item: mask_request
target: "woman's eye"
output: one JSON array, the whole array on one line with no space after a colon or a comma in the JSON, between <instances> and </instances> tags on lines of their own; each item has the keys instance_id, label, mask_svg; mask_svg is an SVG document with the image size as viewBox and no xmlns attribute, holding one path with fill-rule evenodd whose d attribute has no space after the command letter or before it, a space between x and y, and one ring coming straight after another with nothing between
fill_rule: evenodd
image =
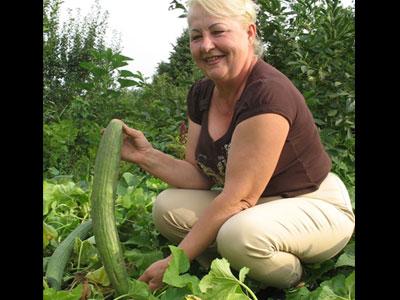
<instances>
[{"instance_id":1,"label":"woman's eye","mask_svg":"<svg viewBox=\"0 0 400 300\"><path fill-rule=\"evenodd\" d=\"M199 39L201 36L192 36L191 39L192 41L195 40Z\"/></svg>"},{"instance_id":2,"label":"woman's eye","mask_svg":"<svg viewBox=\"0 0 400 300\"><path fill-rule=\"evenodd\" d=\"M215 35L219 35L224 33L224 31L222 30L217 30L213 31L214 36Z\"/></svg>"}]
</instances>

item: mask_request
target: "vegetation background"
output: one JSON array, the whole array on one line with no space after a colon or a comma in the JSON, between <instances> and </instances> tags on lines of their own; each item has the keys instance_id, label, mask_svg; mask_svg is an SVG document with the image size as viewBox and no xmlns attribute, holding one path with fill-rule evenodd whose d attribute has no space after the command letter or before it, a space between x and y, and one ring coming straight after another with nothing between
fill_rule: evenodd
<instances>
[{"instance_id":1,"label":"vegetation background","mask_svg":"<svg viewBox=\"0 0 400 300\"><path fill-rule=\"evenodd\" d=\"M177 157L183 157L185 127L187 123L186 112L186 96L191 84L203 76L192 62L188 45L188 31L184 32L177 40L168 62L161 62L150 84L140 72L132 72L124 69L130 59L121 53L119 43L110 45L103 38L107 29L107 16L99 7L97 12L81 20L69 19L66 24L59 24L60 0L43 0L43 168L44 180L43 233L44 271L48 259L63 239L79 224L90 217L90 192L95 158L100 139L100 131L113 118L123 119L129 126L142 130L154 147ZM343 179L350 192L353 208L355 209L354 188L355 184L354 153L355 107L354 78L355 68L354 7L343 8L339 0L297 0L291 1L259 0L260 10L258 25L260 35L265 45L265 53L263 59L277 68L289 77L303 94L313 114L324 144L333 161L333 171ZM155 230L151 222L151 206L156 194L168 186L134 166L122 162L116 205L117 222L132 276L137 276L145 267L168 251L167 243ZM65 272L63 289L67 290L84 281L90 287L91 299L102 299L112 294L112 288L105 282L90 276L91 272L101 267L94 245L86 241L78 241ZM286 291L288 299L319 299L324 282L340 277L339 283L354 270L354 237L346 249L336 257L323 264L310 266L305 288L310 293L299 298L298 293ZM185 12L183 1L170 1L170 9L181 10L184 17ZM200 277L207 272L195 265L192 270ZM49 289L44 276L44 289ZM256 282L251 288L260 289Z\"/></svg>"}]
</instances>

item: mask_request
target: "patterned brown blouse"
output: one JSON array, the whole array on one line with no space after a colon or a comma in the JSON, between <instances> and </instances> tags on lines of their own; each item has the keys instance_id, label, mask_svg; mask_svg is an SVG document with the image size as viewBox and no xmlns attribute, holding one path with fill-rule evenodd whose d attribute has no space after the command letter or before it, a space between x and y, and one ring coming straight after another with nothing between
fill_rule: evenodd
<instances>
[{"instance_id":1,"label":"patterned brown blouse","mask_svg":"<svg viewBox=\"0 0 400 300\"><path fill-rule=\"evenodd\" d=\"M225 172L232 134L239 123L251 117L265 113L275 113L283 116L288 120L290 127L289 132L276 168L262 196L273 196L292 197L317 190L320 184L327 175L331 168L331 161L321 142L319 134L312 115L302 95L286 76L263 60L259 59L249 76L242 94L236 103L231 123L227 131L222 137L215 141L210 137L208 129L208 111L214 85L210 79L203 79L193 84L187 96L188 115L191 120L201 126L201 131L195 155L198 165L215 184L223 186L225 178Z\"/></svg>"}]
</instances>

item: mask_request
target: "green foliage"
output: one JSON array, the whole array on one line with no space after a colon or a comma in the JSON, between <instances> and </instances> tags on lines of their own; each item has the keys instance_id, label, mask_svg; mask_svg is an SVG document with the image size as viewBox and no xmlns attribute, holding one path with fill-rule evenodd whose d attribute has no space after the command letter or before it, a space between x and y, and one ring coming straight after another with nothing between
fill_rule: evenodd
<instances>
[{"instance_id":1,"label":"green foliage","mask_svg":"<svg viewBox=\"0 0 400 300\"><path fill-rule=\"evenodd\" d=\"M79 83L85 81L89 76L89 72L79 66L81 62L91 60L91 56L90 51L94 50L101 51L106 47L103 38L106 31L106 27L107 13L101 15L100 7L97 0L97 6L93 7L93 15L85 17L83 21L78 16L75 18L70 17L68 21L60 26L59 21L59 11L62 1L60 0L48 0L43 3L44 7L43 58L43 79L44 81L43 94L44 123L55 121L59 121L70 104L73 98L80 95L80 90Z\"/></svg>"},{"instance_id":2,"label":"green foliage","mask_svg":"<svg viewBox=\"0 0 400 300\"><path fill-rule=\"evenodd\" d=\"M143 74L122 69L131 58L122 55L118 50L118 45L112 48L106 46L103 37L106 31L106 25L107 13L102 14L98 1L92 15L85 17L82 22L79 17L70 19L59 29L59 9L62 2L57 0L49 0L44 2L44 43L43 48L44 78L43 99L44 141L43 170L47 178L53 173L71 174L77 179L84 178L88 179L92 173L95 154L100 137L100 131L112 118L124 118L129 104L126 100L125 94L128 87L140 87L144 85L144 79Z\"/></svg>"},{"instance_id":3,"label":"green foliage","mask_svg":"<svg viewBox=\"0 0 400 300\"><path fill-rule=\"evenodd\" d=\"M162 62L158 65L156 75L155 77L166 74L171 81L177 86L181 87L188 88L193 84L193 82L203 77L202 73L196 66L192 58L189 45L189 32L186 28L178 38L175 45L173 47L173 51L170 56L168 63Z\"/></svg>"},{"instance_id":4,"label":"green foliage","mask_svg":"<svg viewBox=\"0 0 400 300\"><path fill-rule=\"evenodd\" d=\"M291 1L275 1L259 1L261 9L258 26L266 46L265 59L290 78L303 94L319 128L322 140L333 161L333 169L345 182L350 189L355 186L354 175L355 147L354 138L355 118L354 114L355 110L354 78L355 70L354 8L342 8L339 1L331 0L317 1L313 0Z\"/></svg>"},{"instance_id":5,"label":"green foliage","mask_svg":"<svg viewBox=\"0 0 400 300\"><path fill-rule=\"evenodd\" d=\"M58 236L58 233L56 229L54 229L54 227L43 222L43 249L45 249L48 245L51 240L55 240Z\"/></svg>"},{"instance_id":6,"label":"green foliage","mask_svg":"<svg viewBox=\"0 0 400 300\"><path fill-rule=\"evenodd\" d=\"M163 257L167 252L167 242L160 239L159 233L155 230L151 215L152 204L156 195L167 186L159 180L147 176L145 180L130 173L124 173L118 184L116 204L116 220L124 251L128 272L131 277L138 277L149 265ZM206 297L200 290L207 291L207 295L213 290L218 291L222 284L225 288L224 295L240 293L239 285L244 287L244 280L247 269L241 270L238 281L232 274L226 261L215 261L208 276L203 278L203 283L195 276L188 273L190 265L188 259L182 250L172 246L168 246L173 258L164 278L167 288L160 291L156 299L174 299L178 294L184 296L189 294ZM69 179L65 178L60 180L44 181L44 220L55 227L45 224L43 233L49 241L58 238L59 242L63 240L80 224L81 216L87 214L87 201L91 192L91 184L84 190L78 186ZM97 285L99 289L106 293L110 293L109 281L99 260L95 242L92 237L85 240L76 239L74 245L72 254L67 265L64 278L65 284L74 284L76 277L67 274L82 274L92 284ZM131 283L134 287L134 295L143 295L139 297L149 297L147 285L132 279ZM47 254L52 253L59 243L55 243L52 247L47 246ZM52 289L46 289L46 294L54 296ZM212 278L223 277L216 281ZM64 294L70 296L70 292Z\"/></svg>"},{"instance_id":7,"label":"green foliage","mask_svg":"<svg viewBox=\"0 0 400 300\"><path fill-rule=\"evenodd\" d=\"M131 278L131 295L139 295L137 299L204 299L216 299L220 296L226 299L256 299L252 294L260 289L260 284L246 278L247 268L232 273L226 260L222 259L214 260L208 273L196 271L194 276L187 258L182 250L168 245L168 243L155 229L151 214L153 201L158 193L166 188L166 184L157 179L146 175L126 173L121 176L117 186L116 201L116 222L123 249L124 257L128 273ZM45 224L43 230L43 236L48 240L45 247L44 270L47 259L62 240L79 225L88 213L87 201L91 192L91 183L85 183L76 184L67 177L60 177L49 181L44 181L43 191L44 191L43 213ZM307 299L325 299L318 296L333 292L341 297L345 291L352 291L350 287L351 278L346 280L354 269L354 239L336 257L320 264L305 265L305 287L286 290L286 294L296 298L302 295L309 295ZM109 295L114 292L99 260L95 240L91 237L85 240L75 239L74 249L65 271L63 289L87 279L93 292ZM164 278L166 286L155 294L150 293L146 284L133 279L141 275L148 266L171 252L174 257Z\"/></svg>"},{"instance_id":8,"label":"green foliage","mask_svg":"<svg viewBox=\"0 0 400 300\"><path fill-rule=\"evenodd\" d=\"M98 269L87 273L85 277L91 282L96 284L100 284L102 286L106 287L110 285L110 281L109 280L106 272L105 271L104 266L103 266Z\"/></svg>"},{"instance_id":9,"label":"green foliage","mask_svg":"<svg viewBox=\"0 0 400 300\"><path fill-rule=\"evenodd\" d=\"M251 290L244 284L244 280L246 275L249 271L248 267L241 268L238 280L232 273L230 269L229 262L225 258L213 260L210 271L200 282L199 286L201 290L206 295L201 298L204 299L235 299L239 300L241 299L245 300L250 298L243 292L242 288L245 288L246 293L250 294L251 298L257 300L257 298Z\"/></svg>"},{"instance_id":10,"label":"green foliage","mask_svg":"<svg viewBox=\"0 0 400 300\"><path fill-rule=\"evenodd\" d=\"M196 277L187 273L186 272L190 269L190 264L189 260L183 251L183 250L173 246L169 246L173 258L170 262L168 267L164 274L163 278L163 282L173 287L182 288L190 293L195 294L200 294L199 283L199 279Z\"/></svg>"},{"instance_id":11,"label":"green foliage","mask_svg":"<svg viewBox=\"0 0 400 300\"><path fill-rule=\"evenodd\" d=\"M343 252L338 259L335 264L335 268L341 267L344 266L348 266L355 267L355 243L356 242L352 241L344 248L342 252Z\"/></svg>"},{"instance_id":12,"label":"green foliage","mask_svg":"<svg viewBox=\"0 0 400 300\"><path fill-rule=\"evenodd\" d=\"M82 285L79 285L70 291L58 291L52 288L48 288L44 289L43 296L44 296L43 300L75 300L80 299L80 297L82 293L83 287Z\"/></svg>"},{"instance_id":13,"label":"green foliage","mask_svg":"<svg viewBox=\"0 0 400 300\"><path fill-rule=\"evenodd\" d=\"M332 278L321 283L320 287L312 291L308 290L305 286L291 293L287 293L287 300L316 300L320 299L329 300L350 300L355 299L355 272L352 273L346 277L344 274L339 274Z\"/></svg>"},{"instance_id":14,"label":"green foliage","mask_svg":"<svg viewBox=\"0 0 400 300\"><path fill-rule=\"evenodd\" d=\"M43 235L44 235L44 245L45 254L53 252L60 242L66 238L82 221L88 219L90 209L89 205L88 190L84 189L68 179L63 179L61 178L59 183L55 180L43 182L43 221L45 222Z\"/></svg>"}]
</instances>

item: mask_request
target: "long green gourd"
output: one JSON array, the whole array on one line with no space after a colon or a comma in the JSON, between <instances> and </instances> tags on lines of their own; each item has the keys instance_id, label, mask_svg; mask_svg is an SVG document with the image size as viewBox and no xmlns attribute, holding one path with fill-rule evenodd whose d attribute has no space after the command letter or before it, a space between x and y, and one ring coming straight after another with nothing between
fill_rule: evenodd
<instances>
[{"instance_id":1,"label":"long green gourd","mask_svg":"<svg viewBox=\"0 0 400 300\"><path fill-rule=\"evenodd\" d=\"M92 220L89 220L84 223L82 223L73 230L58 246L50 258L46 270L46 278L49 286L57 290L61 290L62 280L62 276L64 272L65 267L69 259L75 242L75 238L80 237L78 238L82 239L86 238L88 233L92 228Z\"/></svg>"},{"instance_id":2,"label":"long green gourd","mask_svg":"<svg viewBox=\"0 0 400 300\"><path fill-rule=\"evenodd\" d=\"M91 215L93 222L93 230L97 248L99 255L109 279L116 292L117 295L123 295L128 293L129 287L128 275L125 267L123 255L115 220L114 201L118 176L119 172L120 156L122 141L122 122L116 119L112 119L103 133L98 150L95 163L94 174L91 198Z\"/></svg>"}]
</instances>

